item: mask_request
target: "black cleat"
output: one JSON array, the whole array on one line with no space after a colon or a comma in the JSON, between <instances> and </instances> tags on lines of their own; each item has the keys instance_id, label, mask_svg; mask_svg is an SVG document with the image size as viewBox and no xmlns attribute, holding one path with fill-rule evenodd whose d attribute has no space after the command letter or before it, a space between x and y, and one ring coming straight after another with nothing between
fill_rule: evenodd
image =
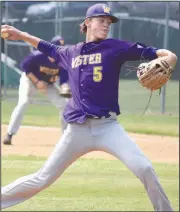
<instances>
[{"instance_id":1,"label":"black cleat","mask_svg":"<svg viewBox=\"0 0 180 212\"><path fill-rule=\"evenodd\" d=\"M12 135L7 134L4 139L3 142L5 145L11 145L12 143Z\"/></svg>"}]
</instances>

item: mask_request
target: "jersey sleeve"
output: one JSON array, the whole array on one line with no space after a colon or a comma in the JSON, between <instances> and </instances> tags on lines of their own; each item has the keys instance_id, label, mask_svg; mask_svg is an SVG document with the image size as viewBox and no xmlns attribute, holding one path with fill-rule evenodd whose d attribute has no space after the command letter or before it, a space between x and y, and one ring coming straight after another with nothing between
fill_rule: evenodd
<instances>
[{"instance_id":1,"label":"jersey sleeve","mask_svg":"<svg viewBox=\"0 0 180 212\"><path fill-rule=\"evenodd\" d=\"M68 64L68 48L63 47L55 45L46 41L42 40L41 40L38 45L37 49L43 53L47 56L51 57L51 58L55 59L59 66L62 67L62 68L67 70Z\"/></svg>"},{"instance_id":2,"label":"jersey sleeve","mask_svg":"<svg viewBox=\"0 0 180 212\"><path fill-rule=\"evenodd\" d=\"M116 41L114 44L114 49L116 49L116 52L118 56L118 60L120 60L123 62L129 61L142 60L152 60L157 58L157 56L156 52L158 49L151 46L147 46L141 43L137 42L129 42L120 40L116 40Z\"/></svg>"},{"instance_id":3,"label":"jersey sleeve","mask_svg":"<svg viewBox=\"0 0 180 212\"><path fill-rule=\"evenodd\" d=\"M126 48L124 60L126 61L143 60L152 60L157 58L157 56L156 52L158 49L153 47L147 46L143 44L138 42L137 43L133 43L129 42L127 44L127 48Z\"/></svg>"}]
</instances>

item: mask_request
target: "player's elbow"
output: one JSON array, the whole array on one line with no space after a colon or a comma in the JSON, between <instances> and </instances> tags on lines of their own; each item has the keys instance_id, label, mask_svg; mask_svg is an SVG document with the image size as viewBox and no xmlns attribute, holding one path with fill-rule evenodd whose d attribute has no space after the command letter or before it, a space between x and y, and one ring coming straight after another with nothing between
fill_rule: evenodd
<instances>
[{"instance_id":1,"label":"player's elbow","mask_svg":"<svg viewBox=\"0 0 180 212\"><path fill-rule=\"evenodd\" d=\"M178 59L176 55L177 54L175 54L171 52L171 54L169 56L171 64L173 68L176 66L177 60Z\"/></svg>"},{"instance_id":2,"label":"player's elbow","mask_svg":"<svg viewBox=\"0 0 180 212\"><path fill-rule=\"evenodd\" d=\"M169 56L175 60L177 60L177 58L176 54L169 50L165 49L159 49L159 51L158 49L156 53L158 57Z\"/></svg>"},{"instance_id":3,"label":"player's elbow","mask_svg":"<svg viewBox=\"0 0 180 212\"><path fill-rule=\"evenodd\" d=\"M178 59L177 56L177 55L172 52L171 51L171 56L176 63Z\"/></svg>"}]
</instances>

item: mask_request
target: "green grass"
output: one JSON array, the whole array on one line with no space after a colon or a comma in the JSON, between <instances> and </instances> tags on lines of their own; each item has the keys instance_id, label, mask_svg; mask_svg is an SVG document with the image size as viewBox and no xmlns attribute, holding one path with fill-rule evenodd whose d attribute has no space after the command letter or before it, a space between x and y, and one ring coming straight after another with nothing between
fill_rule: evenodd
<instances>
[{"instance_id":1,"label":"green grass","mask_svg":"<svg viewBox=\"0 0 180 212\"><path fill-rule=\"evenodd\" d=\"M146 114L142 118L140 114L123 114L118 117L118 120L120 123L127 131L132 132L150 134L165 135L174 136L178 136L179 123L179 119L178 116L168 114L164 115L158 114ZM59 127L60 125L58 111L53 105L40 105L30 104L24 116L23 123L21 124L26 125L38 126ZM4 100L2 102L2 123L4 124L8 124L10 119L11 114L13 110L16 105L15 102L11 102Z\"/></svg>"},{"instance_id":2,"label":"green grass","mask_svg":"<svg viewBox=\"0 0 180 212\"><path fill-rule=\"evenodd\" d=\"M119 89L119 100L121 108L121 110L124 114L128 113L135 114L142 114L148 102L150 95L150 91L142 87L140 83L136 80L120 80ZM170 80L166 85L165 89L166 91L165 106L165 110L167 114L173 114L177 116L179 115L179 82ZM153 92L151 100L147 111L150 113L154 113L156 114L161 112L161 99L159 95L159 90L154 92Z\"/></svg>"},{"instance_id":3,"label":"green grass","mask_svg":"<svg viewBox=\"0 0 180 212\"><path fill-rule=\"evenodd\" d=\"M59 179L48 188L27 201L16 206L6 209L6 211L99 211L97 210L106 211L154 211L143 186L140 182L122 163L117 160L113 161L98 159L79 159L69 167ZM30 156L26 157L18 156L2 156L2 185L6 185L19 177L33 173L41 167L45 160L45 158ZM179 166L174 164L169 165L167 164L153 164L156 172L165 191L175 211L179 211L179 199L178 182L179 184L178 170Z\"/></svg>"},{"instance_id":4,"label":"green grass","mask_svg":"<svg viewBox=\"0 0 180 212\"><path fill-rule=\"evenodd\" d=\"M44 126L59 127L60 125L59 116L59 112L57 108L50 104L48 105L30 104L26 111L24 116L23 123L25 125L40 126ZM8 124L10 119L11 114L16 105L16 103L15 102L11 102L4 100L2 102L1 108L2 106L2 123L4 124Z\"/></svg>"},{"instance_id":5,"label":"green grass","mask_svg":"<svg viewBox=\"0 0 180 212\"><path fill-rule=\"evenodd\" d=\"M121 79L119 85L119 100L121 108L121 112L124 114L142 114L148 102L150 94L150 92L146 89L142 87L138 80L127 80ZM173 114L177 116L179 115L179 82L170 80L166 85L166 97L165 101L166 105L165 109L167 114ZM153 92L152 98L150 104L148 108L148 112L151 113L160 113L161 109L161 102L159 94L159 91L155 91L157 92ZM7 98L13 99L12 98L17 100L18 96L18 90L16 89L7 89ZM44 101L48 102L46 97L40 93L37 93L33 98L34 100L38 100L42 102L42 105ZM2 88L1 93L4 94L4 90Z\"/></svg>"},{"instance_id":6,"label":"green grass","mask_svg":"<svg viewBox=\"0 0 180 212\"><path fill-rule=\"evenodd\" d=\"M142 117L139 115L135 115L127 114L125 115L123 114L118 117L118 119L119 123L128 131L130 132L146 134L162 135L173 136L178 136L179 134L179 119L177 116L167 115L169 114L164 115L158 114L149 114L145 115Z\"/></svg>"}]
</instances>

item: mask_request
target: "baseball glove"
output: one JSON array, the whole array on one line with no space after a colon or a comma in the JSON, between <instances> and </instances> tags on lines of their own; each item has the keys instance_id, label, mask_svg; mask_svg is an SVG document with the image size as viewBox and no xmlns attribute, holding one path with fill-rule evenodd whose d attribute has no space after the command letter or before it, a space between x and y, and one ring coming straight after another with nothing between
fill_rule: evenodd
<instances>
[{"instance_id":1,"label":"baseball glove","mask_svg":"<svg viewBox=\"0 0 180 212\"><path fill-rule=\"evenodd\" d=\"M160 89L169 79L171 76L173 70L166 61L160 58L156 58L158 59L153 60L150 62L145 63L141 63L138 67L137 72L137 76L139 80L143 87L144 87L151 90L152 91Z\"/></svg>"}]
</instances>

